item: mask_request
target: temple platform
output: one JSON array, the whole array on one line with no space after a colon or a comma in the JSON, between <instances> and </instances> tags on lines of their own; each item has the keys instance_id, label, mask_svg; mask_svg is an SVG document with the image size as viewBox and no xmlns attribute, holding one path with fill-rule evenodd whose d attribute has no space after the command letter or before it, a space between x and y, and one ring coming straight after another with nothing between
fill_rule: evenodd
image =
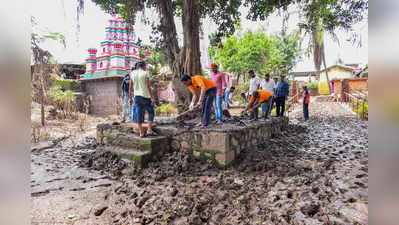
<instances>
[{"instance_id":1,"label":"temple platform","mask_svg":"<svg viewBox=\"0 0 399 225\"><path fill-rule=\"evenodd\" d=\"M97 142L99 145L99 149L112 151L126 158L132 159L140 166L144 167L152 160L157 160L161 158L163 153L172 150L176 150L187 151L193 154L198 159L210 161L221 167L229 166L238 156L242 150L254 147L266 139L278 134L287 127L289 121L287 117L282 118L272 118L266 121L262 120L255 121L241 120L231 120L221 125L211 125L205 129L198 128L188 124L180 124L173 121L161 121L155 123L154 130L159 135L155 137L151 137L141 138L133 133L135 128L130 124L115 125L107 124L99 124L97 127Z\"/></svg>"}]
</instances>

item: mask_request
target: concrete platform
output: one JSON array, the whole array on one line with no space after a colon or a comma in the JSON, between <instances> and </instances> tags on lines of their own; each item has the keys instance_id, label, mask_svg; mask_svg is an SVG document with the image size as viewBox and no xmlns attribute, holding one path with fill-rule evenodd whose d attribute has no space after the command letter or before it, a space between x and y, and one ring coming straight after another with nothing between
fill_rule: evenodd
<instances>
[{"instance_id":1,"label":"concrete platform","mask_svg":"<svg viewBox=\"0 0 399 225\"><path fill-rule=\"evenodd\" d=\"M99 124L97 127L97 143L99 143L100 149L109 150L129 159L136 161L140 166L145 167L149 161L157 159L162 156L162 154L170 149L186 151L190 152L197 158L205 160L210 160L220 167L225 167L234 161L243 149L249 149L255 146L274 135L279 134L289 123L287 116L282 118L272 118L266 121L262 120L252 122L248 121L241 122L241 124L227 123L220 125L212 125L205 129L188 127L178 127L172 120L165 123L160 123L154 126L154 130L162 136L142 138L132 133L134 128L131 124L114 125L108 124Z\"/></svg>"},{"instance_id":2,"label":"concrete platform","mask_svg":"<svg viewBox=\"0 0 399 225\"><path fill-rule=\"evenodd\" d=\"M156 126L155 130L159 133L168 137L171 148L188 151L198 158L212 161L221 167L225 167L234 161L243 149L249 149L257 145L265 139L269 138L273 135L279 134L288 124L288 117L282 118L275 118L265 121L261 120L254 122L247 122L245 126L239 126L232 124L226 124L218 126L215 125L205 129L197 128L187 130L175 127L173 124Z\"/></svg>"}]
</instances>

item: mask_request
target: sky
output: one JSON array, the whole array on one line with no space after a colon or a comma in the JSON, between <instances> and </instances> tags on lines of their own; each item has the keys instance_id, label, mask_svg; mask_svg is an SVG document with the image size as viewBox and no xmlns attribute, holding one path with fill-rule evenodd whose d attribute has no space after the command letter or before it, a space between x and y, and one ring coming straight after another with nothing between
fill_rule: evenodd
<instances>
[{"instance_id":1,"label":"sky","mask_svg":"<svg viewBox=\"0 0 399 225\"><path fill-rule=\"evenodd\" d=\"M47 41L42 43L42 47L48 50L54 55L57 62L62 63L83 63L88 55L87 48L99 47L100 42L105 39L105 27L112 15L107 14L98 6L89 0L85 0L84 14L80 16L80 32L78 33L76 27L76 1L66 0L41 0L41 4L32 4L31 9L31 15L34 16L38 24L32 31L42 33L47 31L60 32L65 35L66 43L66 48L54 41ZM362 35L362 48L354 47L350 42L344 41L349 37L347 33L343 31L336 32L341 44L336 43L327 35L325 35L326 60L328 66L335 64L339 57L346 63L355 63L368 64L368 21L354 25L354 30ZM266 28L266 33L271 34L280 31L282 26L282 17L276 14L271 15L267 21L261 22L256 22L250 21L245 18L248 9L241 6L240 11L242 16L241 21L242 30L235 33L238 34L248 30L252 31L256 31L263 27ZM140 15L138 21L135 27L136 33L145 43L149 43L149 36L151 33L151 28L140 22ZM305 57L302 61L297 64L294 71L310 71L314 69L313 60ZM205 19L203 28L205 35L204 44L209 44L208 35L216 29L212 22L208 19ZM292 31L297 28L298 18L297 13L292 13L288 25L288 31ZM182 30L181 21L176 21L178 36L182 38ZM152 20L158 20L157 15L148 10L145 15L154 15ZM291 11L296 11L292 8Z\"/></svg>"}]
</instances>

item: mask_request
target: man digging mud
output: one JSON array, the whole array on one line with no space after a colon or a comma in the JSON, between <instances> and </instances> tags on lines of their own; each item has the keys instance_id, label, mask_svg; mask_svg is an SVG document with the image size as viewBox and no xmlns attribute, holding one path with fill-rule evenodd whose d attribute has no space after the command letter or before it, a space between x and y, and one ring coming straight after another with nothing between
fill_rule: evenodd
<instances>
[{"instance_id":1,"label":"man digging mud","mask_svg":"<svg viewBox=\"0 0 399 225\"><path fill-rule=\"evenodd\" d=\"M258 115L259 107L264 103L266 103L266 111L264 115L264 120L268 119L269 111L270 104L272 99L272 93L268 91L260 90L256 90L258 91L253 92L249 103L246 107L241 113L241 115L244 115L247 111L251 112L250 119L253 120L258 120Z\"/></svg>"},{"instance_id":2,"label":"man digging mud","mask_svg":"<svg viewBox=\"0 0 399 225\"><path fill-rule=\"evenodd\" d=\"M187 75L183 75L181 80L189 89L193 95L191 103L189 107L190 110L195 108L201 106L201 122L196 126L200 126L203 128L207 127L210 122L210 119L213 101L216 95L216 84L210 80L200 75L192 76ZM197 99L197 95L195 91L201 91L198 103L194 106Z\"/></svg>"}]
</instances>

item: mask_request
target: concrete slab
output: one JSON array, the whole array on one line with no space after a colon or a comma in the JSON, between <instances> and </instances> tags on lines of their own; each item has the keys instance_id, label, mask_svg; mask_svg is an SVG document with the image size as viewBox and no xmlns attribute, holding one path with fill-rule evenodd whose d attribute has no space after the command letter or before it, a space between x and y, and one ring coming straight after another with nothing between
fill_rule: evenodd
<instances>
[{"instance_id":1,"label":"concrete slab","mask_svg":"<svg viewBox=\"0 0 399 225\"><path fill-rule=\"evenodd\" d=\"M238 156L242 150L254 147L265 140L279 134L288 124L288 117L281 118L272 118L268 120L263 120L253 121L243 120L236 123L232 122L225 123L222 125L210 125L207 129L190 126L185 126L171 121L158 123L154 128L154 131L163 136L142 138L132 133L135 125L127 124L118 125L104 124L97 125L97 143L108 146L110 146L106 148L126 158L132 159L144 166L156 156L161 156L163 152L167 151L170 149L187 151L191 153L199 159L210 160L219 166L224 167L232 163Z\"/></svg>"},{"instance_id":2,"label":"concrete slab","mask_svg":"<svg viewBox=\"0 0 399 225\"><path fill-rule=\"evenodd\" d=\"M242 124L238 125L233 123L225 123L222 125L212 125L205 129L196 127L188 129L176 127L174 124L163 124L154 128L158 133L168 137L172 149L188 151L198 158L202 159L211 160L221 167L225 167L234 161L243 149L249 149L255 146L265 140L272 137L272 135L278 135L288 124L288 117L282 118L272 118L268 120L251 121L241 121Z\"/></svg>"}]
</instances>

